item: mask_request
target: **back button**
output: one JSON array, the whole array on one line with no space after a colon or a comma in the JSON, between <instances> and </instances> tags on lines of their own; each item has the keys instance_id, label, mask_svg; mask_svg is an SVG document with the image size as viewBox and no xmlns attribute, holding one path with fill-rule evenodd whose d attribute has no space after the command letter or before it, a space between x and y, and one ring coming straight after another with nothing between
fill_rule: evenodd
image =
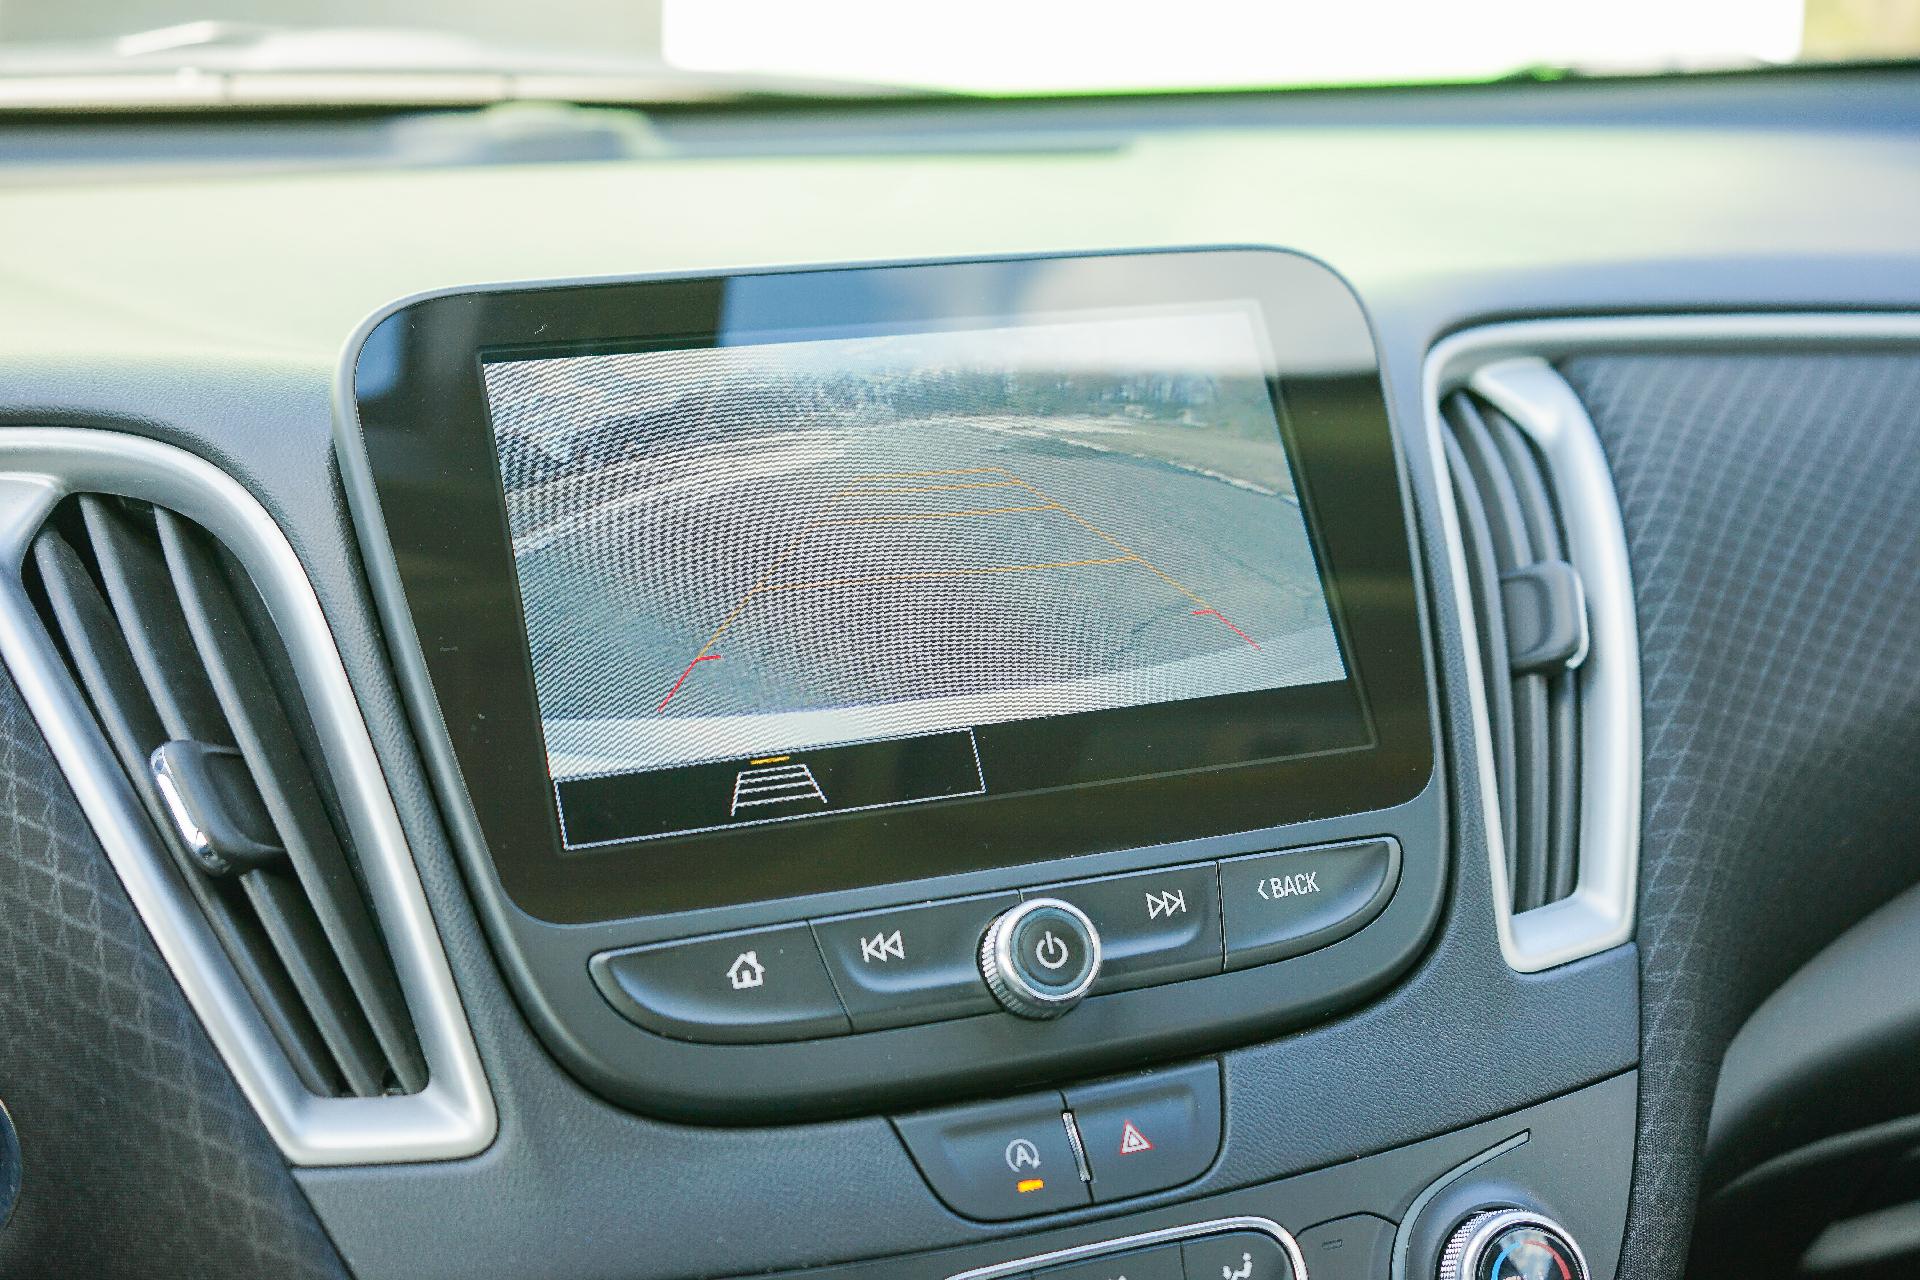
<instances>
[{"instance_id":1,"label":"back button","mask_svg":"<svg viewBox=\"0 0 1920 1280\"><path fill-rule=\"evenodd\" d=\"M1399 866L1398 844L1389 838L1334 846L1282 851L1222 860L1218 865L1225 938L1225 967L1229 970L1290 958L1342 940L1373 920L1384 908L1397 883Z\"/></svg>"}]
</instances>

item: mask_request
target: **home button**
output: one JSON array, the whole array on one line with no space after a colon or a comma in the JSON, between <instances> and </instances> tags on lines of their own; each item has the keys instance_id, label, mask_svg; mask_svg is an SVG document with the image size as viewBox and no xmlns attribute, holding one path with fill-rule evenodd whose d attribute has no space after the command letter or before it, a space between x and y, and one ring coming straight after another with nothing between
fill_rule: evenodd
<instances>
[{"instance_id":1,"label":"home button","mask_svg":"<svg viewBox=\"0 0 1920 1280\"><path fill-rule=\"evenodd\" d=\"M800 1040L848 1033L851 1029L809 928L801 925L715 936L599 954L589 964L599 990L617 1010L638 1024L671 1037L693 1041L743 1043Z\"/></svg>"}]
</instances>

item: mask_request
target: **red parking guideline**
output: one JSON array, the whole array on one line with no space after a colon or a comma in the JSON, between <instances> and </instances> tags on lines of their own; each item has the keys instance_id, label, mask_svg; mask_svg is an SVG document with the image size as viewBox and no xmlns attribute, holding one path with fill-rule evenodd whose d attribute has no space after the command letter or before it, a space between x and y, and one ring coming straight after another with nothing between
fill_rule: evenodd
<instances>
[{"instance_id":1,"label":"red parking guideline","mask_svg":"<svg viewBox=\"0 0 1920 1280\"><path fill-rule=\"evenodd\" d=\"M703 654L692 658L666 695L656 707L656 713L662 711L677 693L697 664L706 661L719 660L721 655L715 654Z\"/></svg>"}]
</instances>

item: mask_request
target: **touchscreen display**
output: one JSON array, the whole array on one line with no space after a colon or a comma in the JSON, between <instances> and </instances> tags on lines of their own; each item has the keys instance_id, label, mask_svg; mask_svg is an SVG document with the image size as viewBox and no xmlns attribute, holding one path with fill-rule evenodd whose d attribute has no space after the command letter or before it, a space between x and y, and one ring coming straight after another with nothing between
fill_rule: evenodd
<instances>
[{"instance_id":1,"label":"touchscreen display","mask_svg":"<svg viewBox=\"0 0 1920 1280\"><path fill-rule=\"evenodd\" d=\"M728 335L725 345L623 351L485 353L482 367L550 777L567 849L868 810L1240 764L1275 754L1275 735L1160 731L1165 721L1121 715L1176 703L1218 708L1266 691L1343 683L1349 676L1276 405L1258 308L1215 305L1051 316L1029 322L915 332Z\"/></svg>"}]
</instances>

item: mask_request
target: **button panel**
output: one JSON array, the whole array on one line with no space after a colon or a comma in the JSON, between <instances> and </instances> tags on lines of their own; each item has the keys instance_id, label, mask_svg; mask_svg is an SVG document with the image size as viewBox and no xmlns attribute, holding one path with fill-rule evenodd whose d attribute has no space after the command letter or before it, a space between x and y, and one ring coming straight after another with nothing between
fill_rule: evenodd
<instances>
[{"instance_id":1,"label":"button panel","mask_svg":"<svg viewBox=\"0 0 1920 1280\"><path fill-rule=\"evenodd\" d=\"M606 953L595 957L590 969L602 992L615 1007L641 1025L679 1039L741 1043L802 1039L846 1034L851 1028L808 928L802 924Z\"/></svg>"},{"instance_id":2,"label":"button panel","mask_svg":"<svg viewBox=\"0 0 1920 1280\"><path fill-rule=\"evenodd\" d=\"M972 1269L947 1278L951 1280L1308 1280L1299 1245L1284 1228L1264 1217L1244 1216L1171 1227Z\"/></svg>"},{"instance_id":3,"label":"button panel","mask_svg":"<svg viewBox=\"0 0 1920 1280\"><path fill-rule=\"evenodd\" d=\"M1184 1280L1294 1280L1294 1269L1287 1253L1278 1241L1266 1234L1253 1231L1237 1231L1205 1236L1183 1243Z\"/></svg>"},{"instance_id":4,"label":"button panel","mask_svg":"<svg viewBox=\"0 0 1920 1280\"><path fill-rule=\"evenodd\" d=\"M1222 1089L1218 1062L1208 1060L1052 1093L897 1117L894 1124L935 1193L958 1213L987 1220L1005 1220L1093 1202L1103 1203L1171 1188L1199 1177L1213 1162L1221 1142ZM1126 1280L1146 1280L1130 1273Z\"/></svg>"},{"instance_id":5,"label":"button panel","mask_svg":"<svg viewBox=\"0 0 1920 1280\"><path fill-rule=\"evenodd\" d=\"M1176 1242L1152 1247L1102 1255L1080 1261L1044 1268L1035 1273L1035 1280L1186 1280L1181 1245Z\"/></svg>"},{"instance_id":6,"label":"button panel","mask_svg":"<svg viewBox=\"0 0 1920 1280\"><path fill-rule=\"evenodd\" d=\"M594 980L614 1009L641 1026L677 1039L723 1043L798 1041L971 1016L1002 1016L979 968L979 944L991 922L1024 898L1054 897L1086 914L1101 938L1101 963L1091 989L1093 996L1197 978L1291 958L1347 938L1380 915L1399 883L1400 851L1396 841L1385 837L1347 844L1254 854L1142 872L816 920L807 923L657 944L599 954L589 964ZM1086 957L1074 952L1075 935L1039 924L1010 940L1035 975L1084 971Z\"/></svg>"},{"instance_id":7,"label":"button panel","mask_svg":"<svg viewBox=\"0 0 1920 1280\"><path fill-rule=\"evenodd\" d=\"M1394 1224L1376 1216L1362 1213L1319 1224L1300 1233L1297 1242L1312 1280L1372 1280L1388 1274L1395 1231Z\"/></svg>"},{"instance_id":8,"label":"button panel","mask_svg":"<svg viewBox=\"0 0 1920 1280\"><path fill-rule=\"evenodd\" d=\"M1234 969L1290 958L1332 943L1358 930L1383 908L1398 875L1397 845L1388 839L1349 845L1279 852L1226 860L1219 863L1227 968Z\"/></svg>"}]
</instances>

